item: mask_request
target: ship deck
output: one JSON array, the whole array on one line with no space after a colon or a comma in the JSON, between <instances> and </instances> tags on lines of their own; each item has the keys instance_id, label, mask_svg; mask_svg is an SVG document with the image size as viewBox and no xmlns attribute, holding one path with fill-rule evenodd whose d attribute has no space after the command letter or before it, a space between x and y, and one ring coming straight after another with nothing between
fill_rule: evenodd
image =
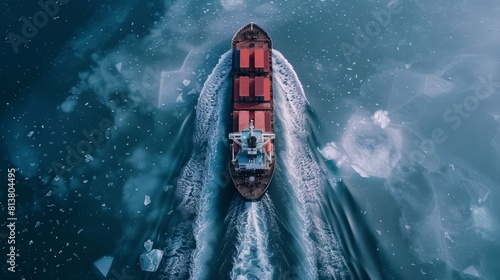
<instances>
[{"instance_id":1,"label":"ship deck","mask_svg":"<svg viewBox=\"0 0 500 280\"><path fill-rule=\"evenodd\" d=\"M248 124L240 120L244 116L250 116L260 128L267 133L274 133L272 74L272 41L268 33L258 25L252 23L244 26L234 35L231 46L233 51L233 86L231 124L232 132L238 132L249 127L243 127ZM238 168L230 161L228 166L234 185L243 198L252 201L260 200L266 192L274 174L275 162L273 155L273 161L268 165L268 169L259 169L258 163L266 159L262 153L250 162L243 156L238 155L235 162L246 165L247 170ZM243 119L248 122L247 117Z\"/></svg>"},{"instance_id":2,"label":"ship deck","mask_svg":"<svg viewBox=\"0 0 500 280\"><path fill-rule=\"evenodd\" d=\"M236 172L230 166L231 177L236 188L243 198L250 201L257 201L261 199L264 195L267 190L270 183L272 179L274 170L258 171ZM249 180L253 175L254 181Z\"/></svg>"}]
</instances>

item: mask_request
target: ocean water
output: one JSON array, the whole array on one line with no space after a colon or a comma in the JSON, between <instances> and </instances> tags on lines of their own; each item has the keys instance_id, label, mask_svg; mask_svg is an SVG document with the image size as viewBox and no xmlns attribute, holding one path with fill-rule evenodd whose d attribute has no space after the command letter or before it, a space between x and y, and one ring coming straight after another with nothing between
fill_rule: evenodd
<instances>
[{"instance_id":1,"label":"ocean water","mask_svg":"<svg viewBox=\"0 0 500 280\"><path fill-rule=\"evenodd\" d=\"M9 217L15 217L15 272L9 271L10 263L3 261L0 279L421 279L500 279L500 206L495 202L500 194L500 55L499 1L426 1L422 0L356 1L145 1L60 2L44 20L44 5L5 3L2 18L6 39L1 48L2 68L1 136L3 187L0 192L1 212L0 246L5 260L10 251ZM228 122L231 66L230 41L236 29L253 20L272 35L276 128L277 169L273 181L263 200L252 204L239 198L226 173ZM148 240L165 253L156 272L141 271L138 256L147 251L143 244ZM15 214L8 216L8 171L15 167ZM26 21L40 25L35 31L22 28ZM13 34L31 39L23 43L12 42Z\"/></svg>"}]
</instances>

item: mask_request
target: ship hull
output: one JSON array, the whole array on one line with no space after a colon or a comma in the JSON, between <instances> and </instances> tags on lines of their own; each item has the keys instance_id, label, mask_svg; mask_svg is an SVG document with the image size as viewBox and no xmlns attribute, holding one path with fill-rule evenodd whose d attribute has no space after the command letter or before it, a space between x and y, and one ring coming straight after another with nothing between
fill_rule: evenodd
<instances>
[{"instance_id":1,"label":"ship hull","mask_svg":"<svg viewBox=\"0 0 500 280\"><path fill-rule=\"evenodd\" d=\"M272 80L272 42L268 33L261 26L251 23L242 27L234 36L232 42L233 61L232 74L232 83L233 87L231 117L231 154L228 167L234 185L241 196L245 199L251 201L258 201L264 196L272 180L275 167L274 140L274 114ZM253 136L258 138L253 154L250 141Z\"/></svg>"}]
</instances>

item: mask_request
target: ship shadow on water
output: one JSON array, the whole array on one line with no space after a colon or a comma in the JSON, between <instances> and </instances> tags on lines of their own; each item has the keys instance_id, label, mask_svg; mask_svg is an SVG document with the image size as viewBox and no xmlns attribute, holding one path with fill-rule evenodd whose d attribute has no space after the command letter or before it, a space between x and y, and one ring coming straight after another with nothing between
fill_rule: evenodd
<instances>
[{"instance_id":1,"label":"ship shadow on water","mask_svg":"<svg viewBox=\"0 0 500 280\"><path fill-rule=\"evenodd\" d=\"M375 230L370 227L362 207L350 191L350 187L347 182L337 175L341 173L335 162L325 160L318 149L311 149L312 156L318 164L326 177L326 183L327 187L321 201L321 212L330 224L341 245L342 251L346 260L345 264L348 271L349 279L401 279L398 272L392 267L388 267L389 262L386 262L387 257L379 244L375 235ZM307 114L308 124L311 130L319 126L319 118L316 112L308 109ZM311 133L308 137L308 142L311 147L320 147L316 133Z\"/></svg>"}]
</instances>

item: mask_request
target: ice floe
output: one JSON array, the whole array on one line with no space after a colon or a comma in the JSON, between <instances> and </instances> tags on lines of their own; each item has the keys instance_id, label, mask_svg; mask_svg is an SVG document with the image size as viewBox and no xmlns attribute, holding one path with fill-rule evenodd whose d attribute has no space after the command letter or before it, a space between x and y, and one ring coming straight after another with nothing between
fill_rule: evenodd
<instances>
[{"instance_id":1,"label":"ice floe","mask_svg":"<svg viewBox=\"0 0 500 280\"><path fill-rule=\"evenodd\" d=\"M115 66L118 72L121 72L122 67L123 63L121 62L116 64L115 65Z\"/></svg>"},{"instance_id":2,"label":"ice floe","mask_svg":"<svg viewBox=\"0 0 500 280\"><path fill-rule=\"evenodd\" d=\"M464 274L466 274L476 277L480 277L480 276L477 270L474 265L471 265L464 270L463 271Z\"/></svg>"},{"instance_id":3,"label":"ice floe","mask_svg":"<svg viewBox=\"0 0 500 280\"><path fill-rule=\"evenodd\" d=\"M150 196L146 195L145 196L144 201L144 205L146 206L150 204L151 203L151 199Z\"/></svg>"},{"instance_id":4,"label":"ice floe","mask_svg":"<svg viewBox=\"0 0 500 280\"><path fill-rule=\"evenodd\" d=\"M154 243L149 239L145 242L144 241L144 246L148 253L149 252L153 249L152 248Z\"/></svg>"},{"instance_id":5,"label":"ice floe","mask_svg":"<svg viewBox=\"0 0 500 280\"><path fill-rule=\"evenodd\" d=\"M158 249L154 249L149 252L150 253L142 254L140 256L140 266L143 271L151 272L155 272L158 268L161 261L164 253L163 251Z\"/></svg>"},{"instance_id":6,"label":"ice floe","mask_svg":"<svg viewBox=\"0 0 500 280\"><path fill-rule=\"evenodd\" d=\"M382 129L387 127L390 123L391 121L388 115L388 112L384 110L377 110L372 116L373 123L376 125L379 125Z\"/></svg>"},{"instance_id":7,"label":"ice floe","mask_svg":"<svg viewBox=\"0 0 500 280\"><path fill-rule=\"evenodd\" d=\"M349 121L347 127L340 144L336 143L329 143L319 152L328 160L333 160L337 162L337 166L340 167L347 163L362 177L374 177L387 178L401 157L401 138L400 131L395 129L387 128L387 126L390 121L387 115L382 111L377 111L373 117L374 123L370 122L369 119L360 114L353 115Z\"/></svg>"},{"instance_id":8,"label":"ice floe","mask_svg":"<svg viewBox=\"0 0 500 280\"><path fill-rule=\"evenodd\" d=\"M114 257L110 256L104 256L98 260L94 262L94 265L100 272L104 277L107 277L108 274L114 259Z\"/></svg>"}]
</instances>

